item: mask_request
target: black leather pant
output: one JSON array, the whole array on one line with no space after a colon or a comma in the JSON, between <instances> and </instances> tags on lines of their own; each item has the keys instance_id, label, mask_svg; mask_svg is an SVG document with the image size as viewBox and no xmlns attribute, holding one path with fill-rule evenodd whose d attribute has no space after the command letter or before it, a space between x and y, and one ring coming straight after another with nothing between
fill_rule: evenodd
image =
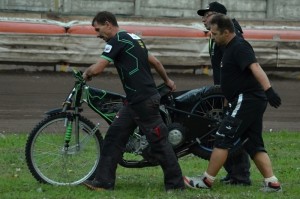
<instances>
[{"instance_id":1,"label":"black leather pant","mask_svg":"<svg viewBox=\"0 0 300 199\"><path fill-rule=\"evenodd\" d=\"M109 128L105 137L100 159L100 163L96 175L96 180L99 181L107 187L112 188L115 184L117 164L121 159L129 137L137 126L145 135L149 143L151 150L151 154L159 162L164 174L164 182L166 190L173 189L179 189L184 187L181 169L176 156L171 145L167 140L168 130L161 117L159 110L160 100L160 96L157 94L142 102L132 105L124 105Z\"/></svg>"}]
</instances>

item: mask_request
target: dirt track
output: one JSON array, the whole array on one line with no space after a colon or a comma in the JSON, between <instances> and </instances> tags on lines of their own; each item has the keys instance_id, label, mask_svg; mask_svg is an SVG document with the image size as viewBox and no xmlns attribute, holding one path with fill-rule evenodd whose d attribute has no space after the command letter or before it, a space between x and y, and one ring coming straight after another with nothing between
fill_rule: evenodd
<instances>
[{"instance_id":1,"label":"dirt track","mask_svg":"<svg viewBox=\"0 0 300 199\"><path fill-rule=\"evenodd\" d=\"M62 102L73 85L74 80L71 74L67 73L30 73L26 72L14 73L10 72L8 73L0 73L0 133L21 132L30 132L34 125L43 118L45 111L53 108L60 107ZM264 119L264 131L270 131L287 130L300 132L300 80L286 80L275 78L271 78L272 85L281 96L283 104L278 110L268 106ZM210 84L212 84L212 78L207 76L203 76L187 74L183 75L175 74L170 74L170 77L177 83L177 90L183 90L195 88ZM89 84L95 87L117 92L123 93L118 75L106 74L93 79L94 80ZM87 112L88 117L92 120L96 120L97 116L93 113ZM161 82L156 77L157 83Z\"/></svg>"}]
</instances>

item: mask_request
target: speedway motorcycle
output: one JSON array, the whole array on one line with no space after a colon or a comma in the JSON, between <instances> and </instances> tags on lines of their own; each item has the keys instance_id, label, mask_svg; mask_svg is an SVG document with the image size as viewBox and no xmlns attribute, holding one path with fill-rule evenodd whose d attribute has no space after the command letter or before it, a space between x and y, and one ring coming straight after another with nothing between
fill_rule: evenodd
<instances>
[{"instance_id":1,"label":"speedway motorcycle","mask_svg":"<svg viewBox=\"0 0 300 199\"><path fill-rule=\"evenodd\" d=\"M74 70L75 83L72 89L64 100L62 108L58 108L48 111L45 118L36 125L28 136L25 149L26 162L28 167L34 178L40 182L56 185L77 185L88 179L92 179L95 175L96 168L99 163L100 153L105 132L101 132L101 127L103 123L111 124L118 111L123 105L126 96L120 94L92 87L86 84L82 76L82 73ZM180 158L189 154L193 154L203 159L209 159L214 144L215 134L219 126L223 116L223 107L224 97L219 86L206 86L196 89L183 91L171 92L165 84L156 87L161 95L161 102L160 109L161 115L169 130L168 140L171 144L178 158ZM123 155L120 165L127 168L140 168L144 167L157 166L158 162L152 158L145 135L137 128L130 137ZM98 114L102 119L102 123L95 124L83 115L84 108L83 104L87 104L89 108ZM230 154L236 153L241 145L241 141L237 141Z\"/></svg>"}]
</instances>

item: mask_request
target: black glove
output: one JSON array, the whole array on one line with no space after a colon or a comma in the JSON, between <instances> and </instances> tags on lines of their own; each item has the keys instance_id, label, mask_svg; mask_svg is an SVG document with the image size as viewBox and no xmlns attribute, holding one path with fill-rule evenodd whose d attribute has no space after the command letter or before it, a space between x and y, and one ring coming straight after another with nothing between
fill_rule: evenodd
<instances>
[{"instance_id":1,"label":"black glove","mask_svg":"<svg viewBox=\"0 0 300 199\"><path fill-rule=\"evenodd\" d=\"M270 105L276 108L278 108L281 104L281 99L279 95L274 91L272 87L271 87L265 91L265 93L269 102Z\"/></svg>"}]
</instances>

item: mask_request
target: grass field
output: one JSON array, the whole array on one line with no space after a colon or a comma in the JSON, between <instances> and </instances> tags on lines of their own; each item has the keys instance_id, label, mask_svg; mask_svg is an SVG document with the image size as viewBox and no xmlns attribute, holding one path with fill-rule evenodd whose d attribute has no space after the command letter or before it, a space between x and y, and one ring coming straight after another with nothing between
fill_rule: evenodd
<instances>
[{"instance_id":1,"label":"grass field","mask_svg":"<svg viewBox=\"0 0 300 199\"><path fill-rule=\"evenodd\" d=\"M258 199L263 198L282 198L295 199L300 198L300 132L278 132L274 133L264 133L266 146L272 161L275 173L282 183L283 192L279 193L263 193L258 190L262 184L262 178L255 166L252 163L251 172L251 177L253 185L248 187L238 186L222 185L218 180L226 173L222 169L218 176L218 178L212 190L195 190L187 189L182 192L167 193L164 191L162 173L160 167L145 168L139 169L129 169L118 167L117 173L117 181L115 191L94 192L89 190L82 186L55 186L38 183L31 175L27 168L25 161L24 149L27 136L26 134L0 134L0 199L7 199L15 198L26 199L87 199L100 198L123 199L147 198L152 199L160 198L185 199L195 199L206 198L210 199L223 198L254 198ZM200 175L205 169L208 162L191 155L179 159L184 175Z\"/></svg>"}]
</instances>

